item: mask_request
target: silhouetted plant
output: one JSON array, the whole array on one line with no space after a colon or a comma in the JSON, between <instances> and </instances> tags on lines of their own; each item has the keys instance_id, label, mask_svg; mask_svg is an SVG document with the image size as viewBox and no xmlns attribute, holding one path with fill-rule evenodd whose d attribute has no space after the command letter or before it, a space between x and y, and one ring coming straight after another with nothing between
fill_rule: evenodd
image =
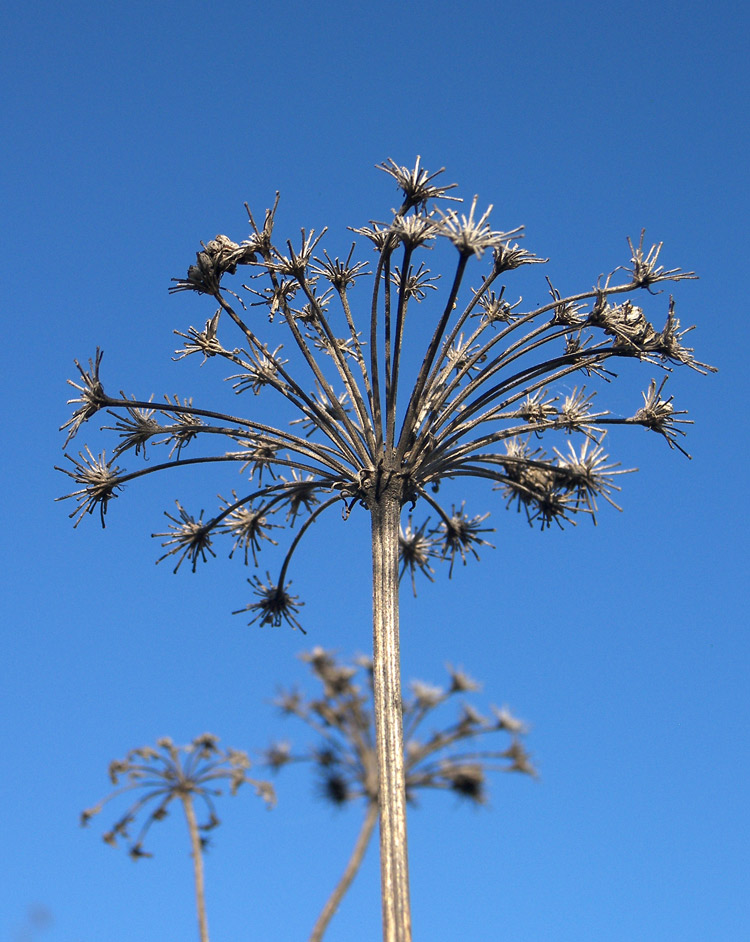
<instances>
[{"instance_id":1,"label":"silhouetted plant","mask_svg":"<svg viewBox=\"0 0 750 942\"><path fill-rule=\"evenodd\" d=\"M265 754L265 762L275 772L291 763L307 762L314 767L321 797L336 806L362 801L365 816L351 856L339 881L318 918L310 936L310 942L319 942L361 865L379 815L377 754L374 721L372 662L363 656L348 664L336 659L333 653L317 647L302 656L323 688L322 697L305 697L297 690L284 691L276 701L281 710L304 721L318 735L318 742L303 753L294 751L289 742L274 743ZM441 688L414 681L411 685L411 696L403 702L403 722L405 733L404 763L407 801L415 805L419 789L445 790L479 806L487 801L486 783L489 772L520 772L533 776L537 774L520 739L527 727L505 709L492 708L489 718L464 699L464 695L478 691L481 686L460 670L449 669L449 684ZM459 696L458 719L428 733L422 728L428 717L435 722L434 711ZM499 733L510 735L510 743L502 750L477 749L476 739Z\"/></svg>"},{"instance_id":2,"label":"silhouetted plant","mask_svg":"<svg viewBox=\"0 0 750 942\"><path fill-rule=\"evenodd\" d=\"M189 745L177 746L167 736L158 740L155 748L147 746L130 751L124 759L111 761L109 768L110 781L117 788L100 802L82 813L81 824L85 826L109 801L134 791L139 795L102 839L110 845L117 846L118 838L126 843L130 857L135 860L153 855L144 850L143 842L152 824L167 817L170 803L180 801L187 823L193 860L197 914L201 942L209 942L205 902L203 852L208 843L208 834L220 824L213 799L223 793L215 786L226 780L233 796L244 783L252 784L270 808L275 802L275 793L270 783L249 777L250 761L246 753L232 749L220 750L217 737L207 733L197 737ZM206 817L202 824L198 822L195 805L197 798L205 805ZM137 836L131 837L131 829L141 819Z\"/></svg>"},{"instance_id":3,"label":"silhouetted plant","mask_svg":"<svg viewBox=\"0 0 750 942\"><path fill-rule=\"evenodd\" d=\"M542 529L568 522L581 512L594 519L599 499L612 503L622 469L605 454L602 443L608 425L637 426L657 433L680 452L687 421L655 378L630 416L595 408L593 382L613 379L608 366L615 359L636 360L669 370L679 364L704 373L709 370L686 345L672 297L659 330L630 296L640 293L649 303L657 285L696 277L693 273L659 265L662 244L629 243L629 261L586 290L564 296L547 278L550 301L529 311L507 298L500 277L543 260L518 246L521 229L498 231L489 226L490 207L480 215L475 196L466 215L434 204L456 198L416 161L413 170L389 160L379 167L397 182L404 200L386 221L352 229L376 251L370 298L360 306L356 284L368 274L366 262L353 260L356 242L342 258L318 250L321 235L303 229L298 247L273 241L279 195L260 226L248 208L250 238L238 244L222 234L201 247L187 273L171 289L209 296L219 306L203 327L177 331L184 343L175 356L226 360L235 393L252 399L251 418L194 406L191 398L165 397L165 404L106 392L100 377L101 351L79 373L66 444L90 418L105 410L119 439L110 458L85 446L63 471L74 480L75 524L97 510L103 526L109 504L126 484L148 474L194 464L231 463L255 483L222 501L213 516L194 515L179 503L160 539L176 570L187 560L193 570L214 553L214 538L223 533L252 561L282 516L297 530L277 574L251 577L254 599L244 607L253 623L299 627L300 600L291 593L287 576L291 558L305 532L329 507L340 506L345 519L356 505L370 512L373 568L373 664L381 801L381 852L384 937L388 942L407 942L411 938L400 695L398 624L398 571L431 575L434 560L464 561L484 544L486 514L471 516L460 506L445 507L436 496L442 481L467 477L484 479ZM417 255L439 243L454 249L458 261L444 291ZM168 459L128 472L117 464L126 452L145 456L146 444L168 449ZM400 528L402 506L423 501L436 523ZM246 265L253 273L245 301L221 282ZM491 257L475 287L466 288L467 271L487 254ZM244 347L225 346L226 319L238 328ZM550 435L570 439L566 447L547 451L538 440ZM435 315L411 316L415 304L430 308L428 297L436 303ZM259 393L273 396L273 409L264 420ZM580 373L583 384L565 388L563 380ZM207 451L194 457L183 457L202 441ZM279 331L292 346L285 351ZM252 309L265 309L267 322Z\"/></svg>"}]
</instances>

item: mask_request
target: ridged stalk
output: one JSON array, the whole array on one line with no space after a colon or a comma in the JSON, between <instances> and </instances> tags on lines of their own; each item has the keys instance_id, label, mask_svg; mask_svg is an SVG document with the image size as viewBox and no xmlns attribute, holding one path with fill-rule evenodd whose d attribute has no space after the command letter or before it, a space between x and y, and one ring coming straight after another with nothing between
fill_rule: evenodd
<instances>
[{"instance_id":1,"label":"ridged stalk","mask_svg":"<svg viewBox=\"0 0 750 942\"><path fill-rule=\"evenodd\" d=\"M371 502L373 574L373 678L377 752L379 773L381 880L384 942L411 942L411 926L409 893L401 687L400 682L398 549L400 510L400 497L387 490Z\"/></svg>"}]
</instances>

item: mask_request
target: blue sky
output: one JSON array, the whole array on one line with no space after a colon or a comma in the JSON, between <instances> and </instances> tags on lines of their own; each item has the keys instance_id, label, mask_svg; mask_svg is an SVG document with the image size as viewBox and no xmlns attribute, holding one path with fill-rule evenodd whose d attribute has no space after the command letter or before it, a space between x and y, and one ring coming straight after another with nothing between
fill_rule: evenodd
<instances>
[{"instance_id":1,"label":"blue sky","mask_svg":"<svg viewBox=\"0 0 750 942\"><path fill-rule=\"evenodd\" d=\"M329 254L348 252L348 226L384 217L397 198L389 179L372 168L387 157L446 170L462 196L493 203L495 228L526 226L525 248L551 259L546 272L563 291L582 290L627 257L626 235L664 241L663 262L701 273L674 290L699 358L721 368L715 377L675 374L668 389L695 420L687 441L691 462L639 428L612 438L613 458L641 471L623 481L622 508L560 533L533 531L488 488L456 492L474 513L492 512L494 551L402 599L403 677L439 682L449 661L484 681L484 700L507 704L533 725L528 740L542 779L497 777L489 810L471 811L442 794L425 801L409 820L415 938L530 942L740 939L748 938L747 539L744 519L748 428L743 403L748 329L740 282L747 265L747 13L728 3L463 3L382 3L358 10L350 4L67 3L28 2L6 13L2 34L3 313L8 344L1 381L9 437L2 469L7 535L2 550L4 665L2 686L4 879L0 885L0 940L176 942L195 937L188 845L176 816L153 831L154 859L136 864L77 826L78 812L106 793L108 761L166 734L181 742L210 729L227 744L253 752L284 736L303 745L306 730L278 717L270 703L279 684L309 684L297 654L316 643L348 655L370 649L368 521L323 520L298 551L292 575L310 634L252 626L229 613L250 598L241 561L218 558L194 574L155 565L158 533L175 499L209 508L233 480L206 473L147 479L114 502L105 531L90 517L74 532L58 496L69 488L57 472L74 357L84 361L101 345L107 384L140 395L223 396L217 375L189 360L173 364L174 330L202 324L214 311L199 298L166 295L170 277L183 275L201 239L247 236L244 200L260 215L280 189L279 232L329 225ZM279 808L267 814L249 793L223 803L224 824L206 863L211 938L304 939L346 860L359 823L356 811L330 812L301 770L279 780ZM379 939L377 856L374 848L326 939ZM652 375L647 366L612 387L615 404L636 401ZM76 441L100 450L112 441L87 426ZM27 932L30 906L48 910L51 925ZM542 272L535 267L532 293L547 294Z\"/></svg>"}]
</instances>

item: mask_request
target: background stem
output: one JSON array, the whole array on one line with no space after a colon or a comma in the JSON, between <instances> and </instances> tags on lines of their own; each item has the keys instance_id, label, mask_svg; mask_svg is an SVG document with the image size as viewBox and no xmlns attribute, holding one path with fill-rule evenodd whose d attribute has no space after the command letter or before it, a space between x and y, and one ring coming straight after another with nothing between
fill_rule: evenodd
<instances>
[{"instance_id":1,"label":"background stem","mask_svg":"<svg viewBox=\"0 0 750 942\"><path fill-rule=\"evenodd\" d=\"M202 845L193 805L192 794L186 793L181 795L182 802L189 829L194 867L196 903L200 938L200 942L209 942L205 902L203 864Z\"/></svg>"},{"instance_id":2,"label":"background stem","mask_svg":"<svg viewBox=\"0 0 750 942\"><path fill-rule=\"evenodd\" d=\"M321 942L325 931L353 880L361 865L379 815L379 809L377 801L371 801L368 805L366 815L356 842L354 849L341 878L325 905L316 923L310 936L309 942Z\"/></svg>"}]
</instances>

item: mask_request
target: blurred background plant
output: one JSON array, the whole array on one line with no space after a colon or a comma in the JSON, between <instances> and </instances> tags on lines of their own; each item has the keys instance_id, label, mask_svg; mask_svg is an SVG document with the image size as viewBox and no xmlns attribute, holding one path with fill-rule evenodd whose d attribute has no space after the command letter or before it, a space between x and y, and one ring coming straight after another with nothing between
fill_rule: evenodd
<instances>
[{"instance_id":1,"label":"blurred background plant","mask_svg":"<svg viewBox=\"0 0 750 942\"><path fill-rule=\"evenodd\" d=\"M264 755L266 765L276 772L292 763L309 763L313 768L320 797L337 807L360 802L365 813L353 851L340 879L323 908L310 935L310 942L319 942L361 866L379 816L376 735L374 726L372 661L367 657L358 657L347 663L319 646L301 656L322 688L322 696L308 698L296 689L282 692L275 701L285 715L298 717L318 735L317 742L304 751L295 751L287 740L273 744ZM407 801L416 806L420 789L447 791L478 806L487 804L487 776L494 772L518 772L535 778L537 773L521 740L528 728L505 708L491 707L489 716L479 712L465 697L480 690L480 685L460 670L449 668L447 686L438 687L415 681L410 684L411 695L403 701L406 790ZM457 699L458 716L451 722L426 731L422 728L428 718L435 724L440 707ZM479 748L476 740L500 734L510 741L501 749Z\"/></svg>"},{"instance_id":2,"label":"blurred background plant","mask_svg":"<svg viewBox=\"0 0 750 942\"><path fill-rule=\"evenodd\" d=\"M144 849L143 842L152 824L167 817L170 803L177 801L181 803L188 829L193 861L196 904L200 942L209 942L205 899L203 853L209 842L209 835L220 823L213 800L223 792L216 784L226 781L233 796L242 784L251 784L270 808L275 802L275 794L271 783L251 778L248 774L251 764L247 753L233 749L220 749L217 736L206 732L185 746L176 746L168 736L158 739L155 747L147 746L131 750L123 760L113 760L109 767L109 777L115 789L101 801L81 814L81 823L84 827L112 800L133 792L139 795L103 837L105 842L115 847L120 839L126 844L130 857L135 860L153 855ZM207 816L199 823L195 805L199 798ZM140 827L135 837L130 833L139 818Z\"/></svg>"}]
</instances>

